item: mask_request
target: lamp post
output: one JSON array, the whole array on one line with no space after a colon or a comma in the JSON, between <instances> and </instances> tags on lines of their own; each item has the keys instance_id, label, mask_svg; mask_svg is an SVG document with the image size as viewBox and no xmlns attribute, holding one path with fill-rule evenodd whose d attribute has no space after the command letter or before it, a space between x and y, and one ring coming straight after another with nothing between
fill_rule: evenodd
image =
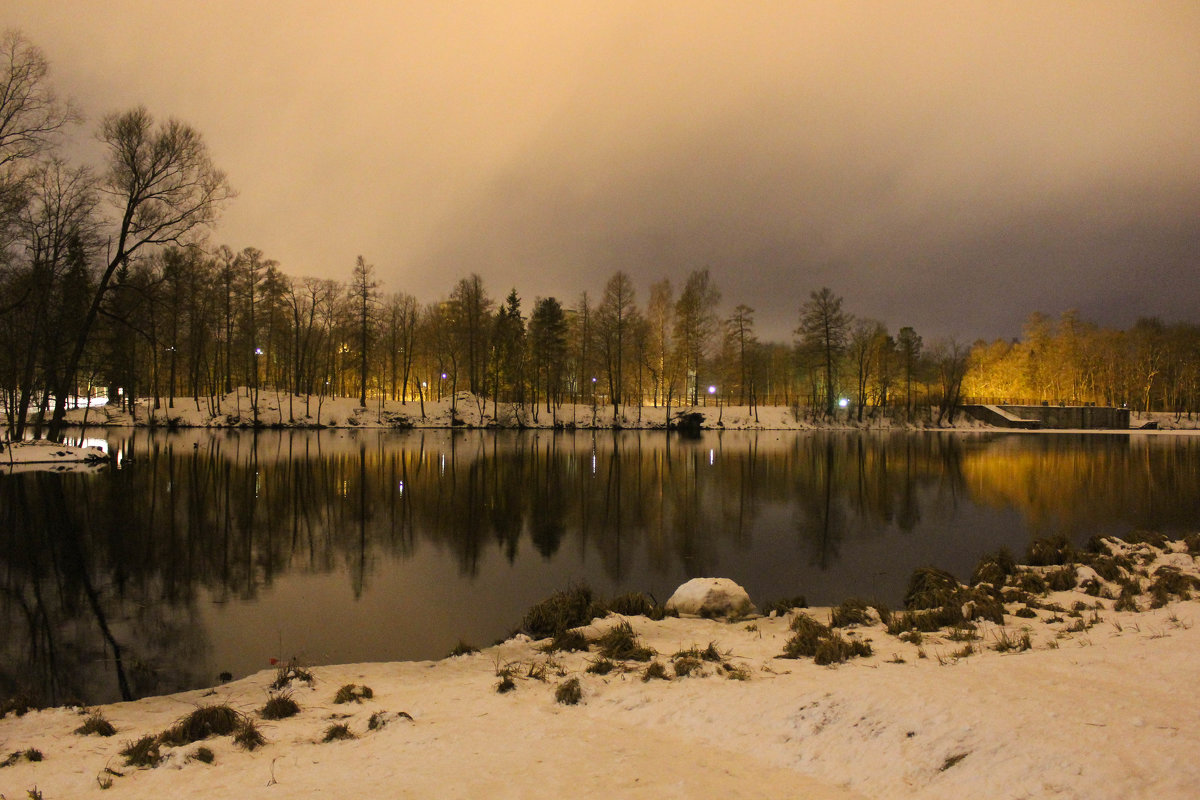
<instances>
[{"instance_id":1,"label":"lamp post","mask_svg":"<svg viewBox=\"0 0 1200 800\"><path fill-rule=\"evenodd\" d=\"M723 414L723 410L720 403L720 399L717 393L717 387L711 384L708 388L709 395L714 397L715 402L718 409L718 423L721 423Z\"/></svg>"}]
</instances>

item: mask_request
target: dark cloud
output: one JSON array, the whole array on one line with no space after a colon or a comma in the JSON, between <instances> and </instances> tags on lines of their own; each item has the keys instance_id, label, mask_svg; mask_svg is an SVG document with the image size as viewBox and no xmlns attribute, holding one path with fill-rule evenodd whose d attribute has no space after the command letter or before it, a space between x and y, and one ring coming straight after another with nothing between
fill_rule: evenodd
<instances>
[{"instance_id":1,"label":"dark cloud","mask_svg":"<svg viewBox=\"0 0 1200 800\"><path fill-rule=\"evenodd\" d=\"M370 2L327 9L325 4L211 4L194 8L126 2L38 4L11 15L55 62L57 83L94 115L137 102L189 120L202 130L241 194L215 237L234 246L257 245L294 273L346 278L358 252L376 264L387 285L432 301L462 275L477 271L496 296L514 286L526 297L597 292L616 268L632 274L644 300L650 283L666 276L680 284L691 269L709 267L729 307L742 301L756 308L763 334L786 340L807 292L828 284L857 314L960 339L1015 335L1028 312L1076 309L1104 324L1126 325L1139 315L1194 318L1200 209L1200 6L1192 3L985 4L713 3L603 3L434 4L384 11Z\"/></svg>"}]
</instances>

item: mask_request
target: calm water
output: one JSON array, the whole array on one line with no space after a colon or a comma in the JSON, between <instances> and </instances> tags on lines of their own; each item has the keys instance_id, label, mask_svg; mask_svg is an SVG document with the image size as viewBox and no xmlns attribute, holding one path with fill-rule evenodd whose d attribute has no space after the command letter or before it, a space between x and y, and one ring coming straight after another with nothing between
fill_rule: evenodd
<instances>
[{"instance_id":1,"label":"calm water","mask_svg":"<svg viewBox=\"0 0 1200 800\"><path fill-rule=\"evenodd\" d=\"M663 600L689 576L724 576L739 581L758 602L798 594L825 605L855 594L897 604L913 568L934 562L965 578L980 555L1005 545L1019 555L1032 537L1062 532L1081 542L1094 533L1121 535L1137 528L1176 533L1200 530L1200 437L1131 435L713 433L691 440L654 433L371 432L151 433L111 433L112 465L86 473L0 475L0 698L22 687L54 703L78 698L96 702L214 684L223 670L239 677L294 655L309 664L443 657L460 639L484 646L510 632L530 605L573 582L586 582L603 596L637 589Z\"/></svg>"}]
</instances>

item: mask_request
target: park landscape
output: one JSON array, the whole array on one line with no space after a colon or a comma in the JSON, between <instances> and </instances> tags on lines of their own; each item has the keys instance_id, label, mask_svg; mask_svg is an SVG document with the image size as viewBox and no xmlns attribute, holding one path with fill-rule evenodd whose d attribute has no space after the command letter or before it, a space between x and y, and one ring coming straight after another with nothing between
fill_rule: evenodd
<instances>
[{"instance_id":1,"label":"park landscape","mask_svg":"<svg viewBox=\"0 0 1200 800\"><path fill-rule=\"evenodd\" d=\"M165 9L127 0L106 20L89 3L12 11L0 44L0 799L195 796L583 797L1034 798L1192 797L1197 780L1195 671L1200 581L1200 328L1188 299L1195 280L1195 9L1186 5L968 9L953 20L933 3L863 17L856 8L602 7L579 26L576 4L386 12L363 3L334 19L323 9L264 4L241 15ZM129 31L124 58L80 35ZM183 46L203 24L224 32L202 47ZM729 592L692 604L697 579ZM1045 419L1109 420L1064 430Z\"/></svg>"}]
</instances>

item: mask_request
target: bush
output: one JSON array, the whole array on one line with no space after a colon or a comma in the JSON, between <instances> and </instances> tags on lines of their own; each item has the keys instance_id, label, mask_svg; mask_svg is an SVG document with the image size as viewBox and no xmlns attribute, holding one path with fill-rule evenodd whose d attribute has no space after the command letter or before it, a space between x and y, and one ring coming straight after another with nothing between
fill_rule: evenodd
<instances>
[{"instance_id":1,"label":"bush","mask_svg":"<svg viewBox=\"0 0 1200 800\"><path fill-rule=\"evenodd\" d=\"M860 599L852 598L846 600L832 610L830 628L846 627L854 625L864 625L871 624L872 620L868 605Z\"/></svg>"},{"instance_id":2,"label":"bush","mask_svg":"<svg viewBox=\"0 0 1200 800\"><path fill-rule=\"evenodd\" d=\"M1019 573L1015 576L1014 585L1019 589L1030 594L1045 595L1049 590L1048 584L1040 573L1028 571L1024 571Z\"/></svg>"},{"instance_id":3,"label":"bush","mask_svg":"<svg viewBox=\"0 0 1200 800\"><path fill-rule=\"evenodd\" d=\"M350 740L357 738L345 723L335 723L326 728L322 738L322 743L330 743L335 741Z\"/></svg>"},{"instance_id":4,"label":"bush","mask_svg":"<svg viewBox=\"0 0 1200 800\"><path fill-rule=\"evenodd\" d=\"M276 694L272 693L259 713L261 717L268 720L276 720L288 718L294 716L300 712L300 708L289 692Z\"/></svg>"},{"instance_id":5,"label":"bush","mask_svg":"<svg viewBox=\"0 0 1200 800\"><path fill-rule=\"evenodd\" d=\"M585 671L589 673L603 676L608 674L614 670L616 666L613 662L606 658L601 658L589 664Z\"/></svg>"},{"instance_id":6,"label":"bush","mask_svg":"<svg viewBox=\"0 0 1200 800\"><path fill-rule=\"evenodd\" d=\"M602 655L607 658L618 660L649 661L654 655L654 651L641 645L639 639L627 621L622 621L601 635L596 641Z\"/></svg>"},{"instance_id":7,"label":"bush","mask_svg":"<svg viewBox=\"0 0 1200 800\"><path fill-rule=\"evenodd\" d=\"M100 712L94 712L90 714L82 725L74 730L74 733L78 735L97 735L106 737L114 735L116 731L115 727L106 720Z\"/></svg>"},{"instance_id":8,"label":"bush","mask_svg":"<svg viewBox=\"0 0 1200 800\"><path fill-rule=\"evenodd\" d=\"M213 752L210 748L203 746L199 746L194 753L189 756L189 760L199 761L206 764L212 764L215 760L215 756Z\"/></svg>"},{"instance_id":9,"label":"bush","mask_svg":"<svg viewBox=\"0 0 1200 800\"><path fill-rule=\"evenodd\" d=\"M556 688L555 695L556 702L565 705L576 705L582 700L582 689L578 678L572 677L561 684Z\"/></svg>"},{"instance_id":10,"label":"bush","mask_svg":"<svg viewBox=\"0 0 1200 800\"><path fill-rule=\"evenodd\" d=\"M977 564L973 571L969 582L972 587L980 583L988 583L998 587L1003 586L1009 576L1013 575L1016 571L1016 564L1010 551L1005 547L995 553L984 555Z\"/></svg>"},{"instance_id":11,"label":"bush","mask_svg":"<svg viewBox=\"0 0 1200 800\"><path fill-rule=\"evenodd\" d=\"M575 630L564 630L556 633L548 644L542 648L544 652L552 652L565 651L569 652L582 651L588 651L590 644L583 634Z\"/></svg>"},{"instance_id":12,"label":"bush","mask_svg":"<svg viewBox=\"0 0 1200 800\"><path fill-rule=\"evenodd\" d=\"M647 682L654 679L667 680L671 679L662 663L656 661L647 666L642 676L642 681Z\"/></svg>"},{"instance_id":13,"label":"bush","mask_svg":"<svg viewBox=\"0 0 1200 800\"><path fill-rule=\"evenodd\" d=\"M337 693L333 701L336 704L343 704L352 702L356 703L360 703L364 700L373 698L373 691L370 687L351 684L341 686Z\"/></svg>"},{"instance_id":14,"label":"bush","mask_svg":"<svg viewBox=\"0 0 1200 800\"><path fill-rule=\"evenodd\" d=\"M650 596L638 592L630 592L613 598L608 604L608 611L626 616L643 616L661 619L661 610Z\"/></svg>"},{"instance_id":15,"label":"bush","mask_svg":"<svg viewBox=\"0 0 1200 800\"><path fill-rule=\"evenodd\" d=\"M215 736L232 735L240 730L246 722L245 716L226 704L199 707L178 721L158 737L161 743L171 746L179 746L196 742Z\"/></svg>"},{"instance_id":16,"label":"bush","mask_svg":"<svg viewBox=\"0 0 1200 800\"><path fill-rule=\"evenodd\" d=\"M126 766L154 768L163 760L160 753L158 736L146 735L133 742L127 742L119 754L124 757Z\"/></svg>"},{"instance_id":17,"label":"bush","mask_svg":"<svg viewBox=\"0 0 1200 800\"><path fill-rule=\"evenodd\" d=\"M923 610L943 607L952 601L959 588L958 582L949 572L933 567L920 567L912 574L904 599L905 608L909 610Z\"/></svg>"},{"instance_id":18,"label":"bush","mask_svg":"<svg viewBox=\"0 0 1200 800\"><path fill-rule=\"evenodd\" d=\"M315 682L313 674L308 670L300 666L297 660L293 658L287 663L278 666L275 680L271 683L271 688L277 691L287 688L294 679L312 686Z\"/></svg>"},{"instance_id":19,"label":"bush","mask_svg":"<svg viewBox=\"0 0 1200 800\"><path fill-rule=\"evenodd\" d=\"M1125 541L1131 544L1144 544L1159 549L1164 549L1167 542L1167 538L1164 534L1154 531L1135 530L1124 537Z\"/></svg>"},{"instance_id":20,"label":"bush","mask_svg":"<svg viewBox=\"0 0 1200 800\"><path fill-rule=\"evenodd\" d=\"M523 619L520 630L535 639L547 638L561 631L589 624L594 617L603 615L605 609L593 601L593 594L590 588L585 585L579 585L564 591L555 592L552 596L529 609Z\"/></svg>"},{"instance_id":21,"label":"bush","mask_svg":"<svg viewBox=\"0 0 1200 800\"><path fill-rule=\"evenodd\" d=\"M248 751L252 751L257 748L266 744L266 739L251 719L245 718L233 737L234 743L239 746Z\"/></svg>"},{"instance_id":22,"label":"bush","mask_svg":"<svg viewBox=\"0 0 1200 800\"><path fill-rule=\"evenodd\" d=\"M869 643L861 640L847 640L836 633L831 633L831 635L819 641L814 657L814 663L820 666L843 662L852 657L868 657L872 655L872 650Z\"/></svg>"},{"instance_id":23,"label":"bush","mask_svg":"<svg viewBox=\"0 0 1200 800\"><path fill-rule=\"evenodd\" d=\"M1072 567L1067 566L1060 569L1050 570L1046 572L1044 576L1046 583L1050 590L1055 591L1068 591L1073 590L1076 586L1076 570Z\"/></svg>"},{"instance_id":24,"label":"bush","mask_svg":"<svg viewBox=\"0 0 1200 800\"><path fill-rule=\"evenodd\" d=\"M791 597L784 598L767 603L761 610L762 616L769 616L773 611L778 615L782 615L787 613L794 609L808 607L807 601L805 595L799 595Z\"/></svg>"},{"instance_id":25,"label":"bush","mask_svg":"<svg viewBox=\"0 0 1200 800\"><path fill-rule=\"evenodd\" d=\"M1071 564L1074 560L1074 551L1068 539L1061 533L1054 536L1035 540L1030 545L1026 554L1025 563L1031 566L1053 566Z\"/></svg>"}]
</instances>

